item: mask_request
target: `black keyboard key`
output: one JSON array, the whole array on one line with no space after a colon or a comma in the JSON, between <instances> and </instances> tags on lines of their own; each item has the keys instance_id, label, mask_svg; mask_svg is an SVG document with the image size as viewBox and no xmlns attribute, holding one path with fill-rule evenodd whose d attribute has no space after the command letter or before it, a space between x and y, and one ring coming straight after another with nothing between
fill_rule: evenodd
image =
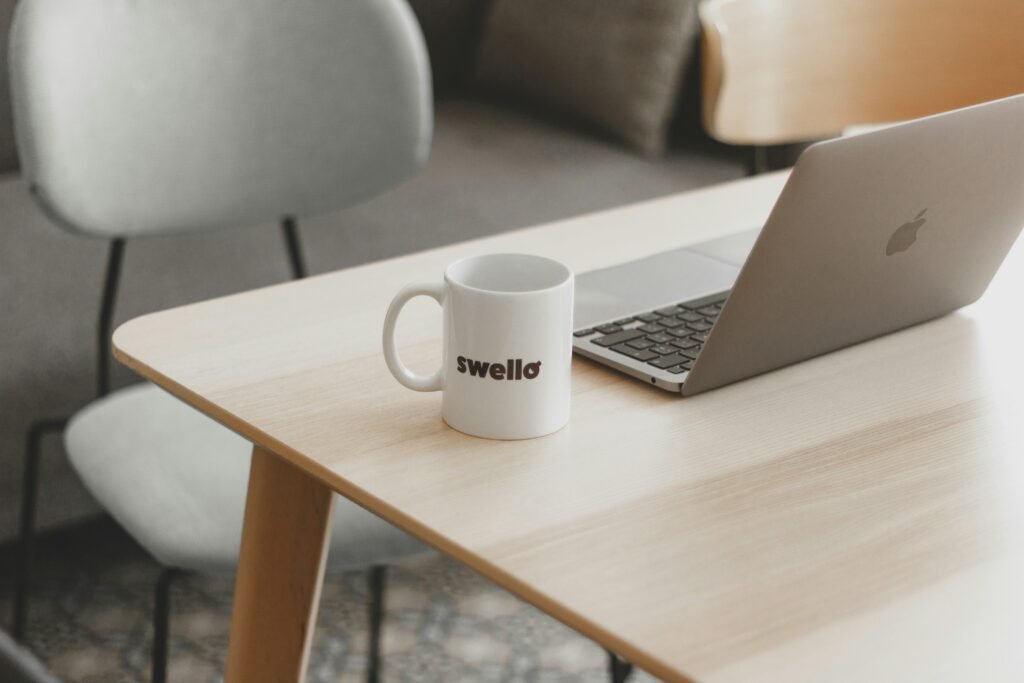
<instances>
[{"instance_id":1,"label":"black keyboard key","mask_svg":"<svg viewBox=\"0 0 1024 683\"><path fill-rule=\"evenodd\" d=\"M610 349L640 361L648 361L656 358L659 356L648 349L636 349L631 347L626 344L620 344L612 347Z\"/></svg>"},{"instance_id":2,"label":"black keyboard key","mask_svg":"<svg viewBox=\"0 0 1024 683\"><path fill-rule=\"evenodd\" d=\"M668 355L676 352L676 348L670 345L666 344L651 346L650 349L651 351L660 355Z\"/></svg>"},{"instance_id":3,"label":"black keyboard key","mask_svg":"<svg viewBox=\"0 0 1024 683\"><path fill-rule=\"evenodd\" d=\"M674 338L663 332L647 335L646 339L657 344L665 344L670 342Z\"/></svg>"},{"instance_id":4,"label":"black keyboard key","mask_svg":"<svg viewBox=\"0 0 1024 683\"><path fill-rule=\"evenodd\" d=\"M699 354L700 350L698 347L694 349L683 350L679 351L680 355L685 357L690 360L695 360Z\"/></svg>"},{"instance_id":5,"label":"black keyboard key","mask_svg":"<svg viewBox=\"0 0 1024 683\"><path fill-rule=\"evenodd\" d=\"M684 321L674 317L666 317L658 321L658 324L664 327L669 329L678 327L684 324Z\"/></svg>"},{"instance_id":6,"label":"black keyboard key","mask_svg":"<svg viewBox=\"0 0 1024 683\"><path fill-rule=\"evenodd\" d=\"M695 322L700 321L703 319L701 315L693 312L688 311L676 316L681 320L685 322Z\"/></svg>"},{"instance_id":7,"label":"black keyboard key","mask_svg":"<svg viewBox=\"0 0 1024 683\"><path fill-rule=\"evenodd\" d=\"M634 318L628 317L615 321L615 323L613 324L617 325L622 326L634 321Z\"/></svg>"},{"instance_id":8,"label":"black keyboard key","mask_svg":"<svg viewBox=\"0 0 1024 683\"><path fill-rule=\"evenodd\" d=\"M677 306L671 306L660 309L656 309L654 312L662 316L673 316L685 311Z\"/></svg>"},{"instance_id":9,"label":"black keyboard key","mask_svg":"<svg viewBox=\"0 0 1024 683\"><path fill-rule=\"evenodd\" d=\"M644 332L652 334L655 333L662 332L665 328L660 325L652 323L649 323L636 328Z\"/></svg>"},{"instance_id":10,"label":"black keyboard key","mask_svg":"<svg viewBox=\"0 0 1024 683\"><path fill-rule=\"evenodd\" d=\"M720 307L716 306L708 306L700 309L699 308L697 312L705 316L712 317L717 316L721 309Z\"/></svg>"},{"instance_id":11,"label":"black keyboard key","mask_svg":"<svg viewBox=\"0 0 1024 683\"><path fill-rule=\"evenodd\" d=\"M602 346L607 347L633 340L644 336L644 334L638 330L621 330L611 334L593 339L592 343Z\"/></svg>"},{"instance_id":12,"label":"black keyboard key","mask_svg":"<svg viewBox=\"0 0 1024 683\"><path fill-rule=\"evenodd\" d=\"M654 360L650 360L649 364L660 369L667 369L674 366L679 365L690 359L678 353L660 357Z\"/></svg>"},{"instance_id":13,"label":"black keyboard key","mask_svg":"<svg viewBox=\"0 0 1024 683\"><path fill-rule=\"evenodd\" d=\"M601 333L606 335L621 331L622 327L613 323L608 324L600 325L595 328Z\"/></svg>"},{"instance_id":14,"label":"black keyboard key","mask_svg":"<svg viewBox=\"0 0 1024 683\"><path fill-rule=\"evenodd\" d=\"M699 332L691 335L690 339L691 338L698 341L698 342L703 343L708 338L708 334L705 332Z\"/></svg>"},{"instance_id":15,"label":"black keyboard key","mask_svg":"<svg viewBox=\"0 0 1024 683\"><path fill-rule=\"evenodd\" d=\"M575 337L583 337L588 336L595 333L595 330L592 328L585 328L587 329L577 330L574 334Z\"/></svg>"},{"instance_id":16,"label":"black keyboard key","mask_svg":"<svg viewBox=\"0 0 1024 683\"><path fill-rule=\"evenodd\" d=\"M668 372L675 374L680 374L689 370L689 368L681 364L673 367L668 368Z\"/></svg>"},{"instance_id":17,"label":"black keyboard key","mask_svg":"<svg viewBox=\"0 0 1024 683\"><path fill-rule=\"evenodd\" d=\"M666 331L666 334L672 335L673 337L680 338L687 338L694 332L686 327L678 327Z\"/></svg>"},{"instance_id":18,"label":"black keyboard key","mask_svg":"<svg viewBox=\"0 0 1024 683\"><path fill-rule=\"evenodd\" d=\"M696 341L691 338L687 338L683 339L678 339L671 342L672 345L680 349L690 349L699 346L699 342Z\"/></svg>"},{"instance_id":19,"label":"black keyboard key","mask_svg":"<svg viewBox=\"0 0 1024 683\"><path fill-rule=\"evenodd\" d=\"M711 329L712 325L702 321L698 321L700 322L687 323L687 327L697 332L705 332Z\"/></svg>"},{"instance_id":20,"label":"black keyboard key","mask_svg":"<svg viewBox=\"0 0 1024 683\"><path fill-rule=\"evenodd\" d=\"M660 319L660 316L654 313L647 313L639 315L634 319L641 321L645 323L649 323L657 321Z\"/></svg>"},{"instance_id":21,"label":"black keyboard key","mask_svg":"<svg viewBox=\"0 0 1024 683\"><path fill-rule=\"evenodd\" d=\"M720 305L728 298L729 291L719 293L681 303L680 305L688 309L696 310L711 305Z\"/></svg>"},{"instance_id":22,"label":"black keyboard key","mask_svg":"<svg viewBox=\"0 0 1024 683\"><path fill-rule=\"evenodd\" d=\"M627 342L627 345L637 349L643 349L655 346L655 343L644 338L640 338Z\"/></svg>"}]
</instances>

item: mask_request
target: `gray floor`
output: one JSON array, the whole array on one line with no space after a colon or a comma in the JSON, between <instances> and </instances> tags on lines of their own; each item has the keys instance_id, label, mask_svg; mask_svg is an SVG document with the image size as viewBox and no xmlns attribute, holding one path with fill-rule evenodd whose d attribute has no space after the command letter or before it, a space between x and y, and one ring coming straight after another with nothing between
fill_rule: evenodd
<instances>
[{"instance_id":1,"label":"gray floor","mask_svg":"<svg viewBox=\"0 0 1024 683\"><path fill-rule=\"evenodd\" d=\"M493 682L574 683L607 681L606 656L599 647L451 560L434 557L389 570L384 640L384 680L388 682ZM134 683L148 680L152 591L159 567L110 521L99 521L63 533L41 544L29 644L48 668L69 683ZM230 615L232 579L191 576L178 584L174 593L170 682L209 683L221 681ZM326 579L310 668L310 683L363 681L366 635L365 574L350 573ZM9 615L10 550L0 552L0 568L4 573L0 591L0 614ZM636 673L630 681L649 683L654 678Z\"/></svg>"}]
</instances>

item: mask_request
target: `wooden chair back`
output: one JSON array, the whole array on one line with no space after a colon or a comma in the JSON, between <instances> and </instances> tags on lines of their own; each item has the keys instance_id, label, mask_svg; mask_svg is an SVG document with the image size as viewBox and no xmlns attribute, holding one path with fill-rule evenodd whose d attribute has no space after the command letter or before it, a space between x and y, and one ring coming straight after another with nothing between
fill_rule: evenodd
<instances>
[{"instance_id":1,"label":"wooden chair back","mask_svg":"<svg viewBox=\"0 0 1024 683\"><path fill-rule=\"evenodd\" d=\"M1009 0L709 0L700 7L703 35L703 119L708 133L722 141L737 144L771 145L829 137L850 126L910 119L1024 92L1024 1Z\"/></svg>"}]
</instances>

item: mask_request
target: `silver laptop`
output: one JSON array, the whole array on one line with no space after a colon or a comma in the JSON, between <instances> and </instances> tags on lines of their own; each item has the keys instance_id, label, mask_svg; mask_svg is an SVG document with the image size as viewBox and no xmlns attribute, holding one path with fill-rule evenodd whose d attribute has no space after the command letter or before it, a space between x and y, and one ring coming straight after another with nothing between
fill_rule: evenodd
<instances>
[{"instance_id":1,"label":"silver laptop","mask_svg":"<svg viewBox=\"0 0 1024 683\"><path fill-rule=\"evenodd\" d=\"M802 154L763 228L579 275L577 282L574 347L576 352L656 386L688 397L938 317L976 300L982 294L1024 225L1024 94L917 120L867 134L815 144Z\"/></svg>"}]
</instances>

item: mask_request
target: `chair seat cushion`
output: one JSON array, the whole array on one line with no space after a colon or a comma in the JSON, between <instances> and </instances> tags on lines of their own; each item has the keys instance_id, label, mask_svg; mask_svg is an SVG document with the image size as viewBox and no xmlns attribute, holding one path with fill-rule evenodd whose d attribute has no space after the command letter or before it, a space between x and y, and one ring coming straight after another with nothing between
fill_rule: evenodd
<instances>
[{"instance_id":1,"label":"chair seat cushion","mask_svg":"<svg viewBox=\"0 0 1024 683\"><path fill-rule=\"evenodd\" d=\"M166 566L206 573L233 573L238 560L252 444L151 384L125 388L96 401L75 415L64 435L69 460L95 498L140 544ZM336 496L327 567L332 570L352 569L393 560L427 550L424 544L343 497Z\"/></svg>"}]
</instances>

